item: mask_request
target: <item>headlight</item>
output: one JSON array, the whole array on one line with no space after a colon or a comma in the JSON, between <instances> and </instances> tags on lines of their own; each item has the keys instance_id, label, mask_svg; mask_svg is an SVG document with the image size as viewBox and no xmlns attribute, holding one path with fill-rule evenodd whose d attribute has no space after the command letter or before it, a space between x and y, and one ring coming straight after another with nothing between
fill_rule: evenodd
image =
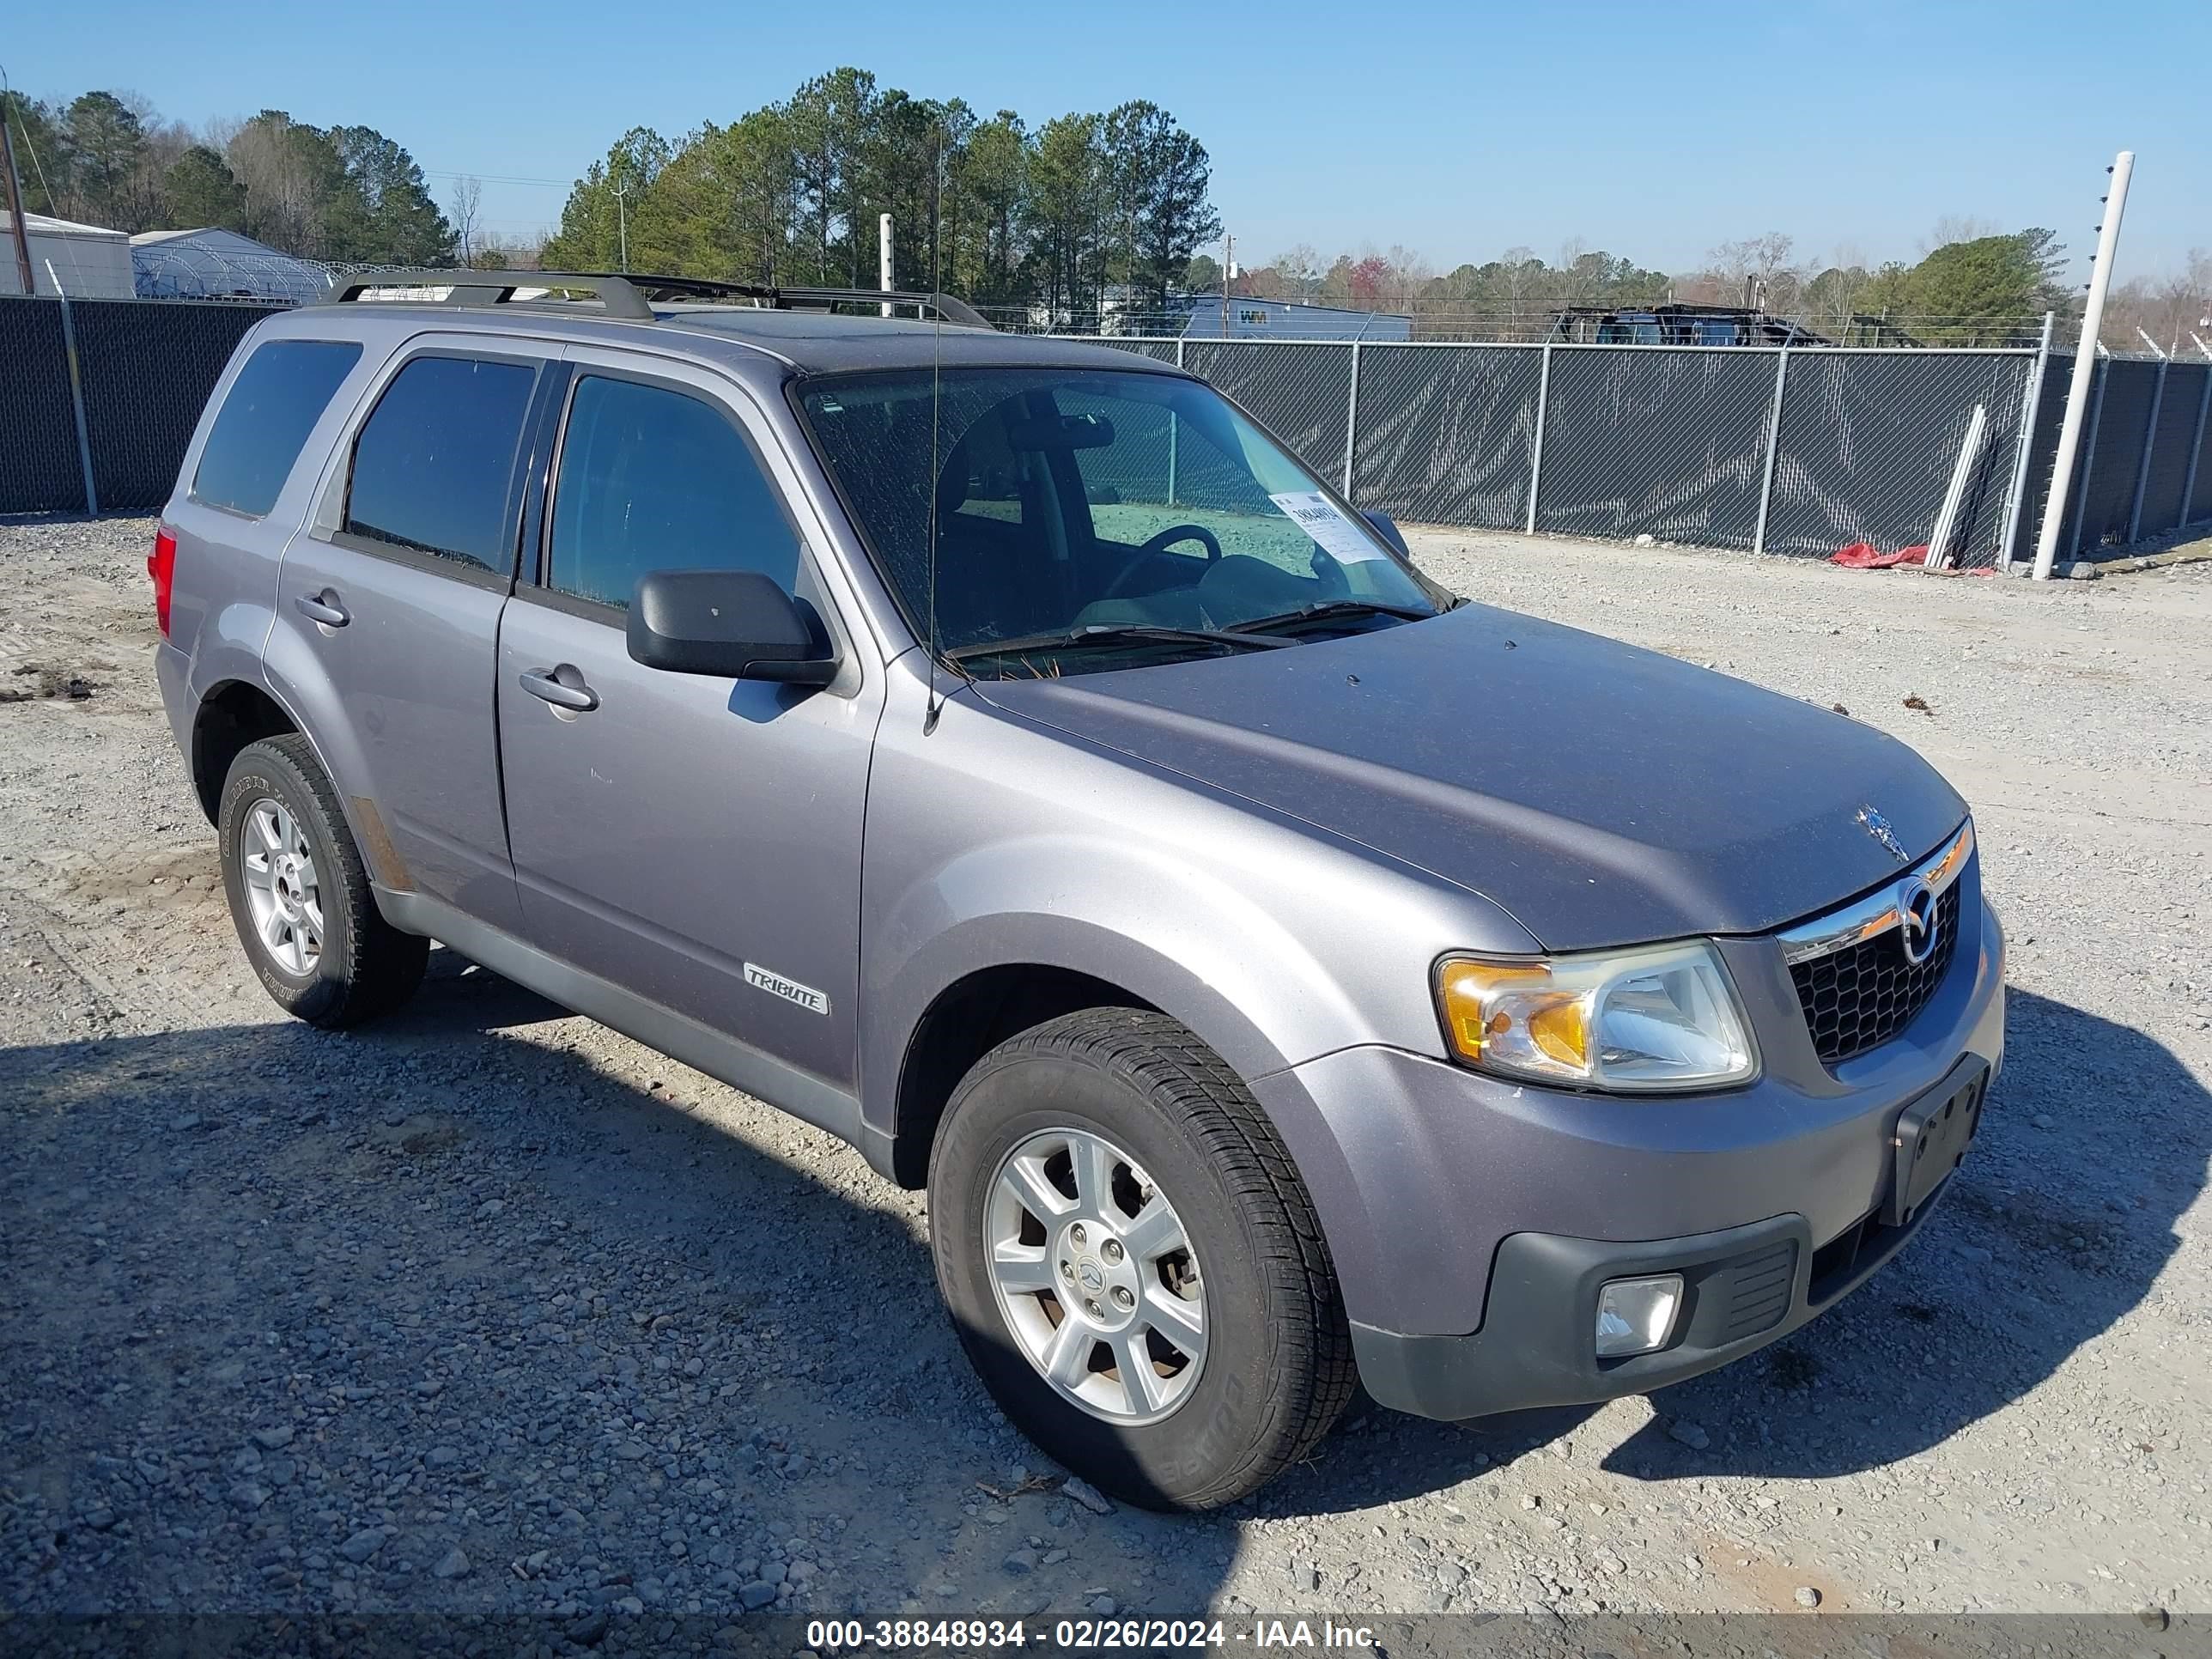
<instances>
[{"instance_id":1,"label":"headlight","mask_svg":"<svg viewBox=\"0 0 2212 1659\"><path fill-rule=\"evenodd\" d=\"M1603 1090L1661 1091L1739 1083L1756 1075L1759 1061L1724 965L1710 943L1692 942L1620 951L1531 960L1448 957L1438 968L1437 994L1450 1042L1459 1057L1486 1070L1518 1078Z\"/></svg>"}]
</instances>

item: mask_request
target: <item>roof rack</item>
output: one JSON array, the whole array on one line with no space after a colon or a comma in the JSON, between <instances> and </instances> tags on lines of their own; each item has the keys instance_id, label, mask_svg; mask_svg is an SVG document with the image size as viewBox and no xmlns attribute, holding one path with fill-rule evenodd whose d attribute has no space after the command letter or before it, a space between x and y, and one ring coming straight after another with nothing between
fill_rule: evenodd
<instances>
[{"instance_id":1,"label":"roof rack","mask_svg":"<svg viewBox=\"0 0 2212 1659\"><path fill-rule=\"evenodd\" d=\"M472 308L532 302L514 297L526 289L572 289L596 294L607 317L635 321L656 320L650 301L742 300L763 308L827 311L844 304L911 307L924 319L931 314L956 325L990 329L989 321L963 301L944 294L836 288L782 288L655 274L459 270L420 270L351 276L338 282L319 303L357 302L368 294L387 289L447 289L448 293L430 302Z\"/></svg>"}]
</instances>

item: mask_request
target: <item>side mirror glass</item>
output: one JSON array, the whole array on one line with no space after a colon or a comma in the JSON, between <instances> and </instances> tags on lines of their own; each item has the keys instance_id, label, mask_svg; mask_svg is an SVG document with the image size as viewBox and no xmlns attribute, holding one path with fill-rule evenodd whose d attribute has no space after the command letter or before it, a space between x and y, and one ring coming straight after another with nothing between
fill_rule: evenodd
<instances>
[{"instance_id":1,"label":"side mirror glass","mask_svg":"<svg viewBox=\"0 0 2212 1659\"><path fill-rule=\"evenodd\" d=\"M627 623L628 653L641 665L664 671L817 687L830 684L839 667L838 658L813 610L758 571L663 570L641 576L632 597Z\"/></svg>"}]
</instances>

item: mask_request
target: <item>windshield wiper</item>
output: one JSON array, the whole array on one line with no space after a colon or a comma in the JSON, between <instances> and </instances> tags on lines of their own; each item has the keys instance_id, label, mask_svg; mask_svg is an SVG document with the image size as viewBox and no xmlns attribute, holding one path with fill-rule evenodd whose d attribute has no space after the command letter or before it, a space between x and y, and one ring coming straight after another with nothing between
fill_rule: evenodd
<instances>
[{"instance_id":1,"label":"windshield wiper","mask_svg":"<svg viewBox=\"0 0 2212 1659\"><path fill-rule=\"evenodd\" d=\"M1239 635L1265 635L1267 631L1325 618L1385 616L1408 621L1426 620L1440 612L1376 601L1347 599L1335 599L1310 605L1292 611L1227 624L1227 629Z\"/></svg>"},{"instance_id":2,"label":"windshield wiper","mask_svg":"<svg viewBox=\"0 0 2212 1659\"><path fill-rule=\"evenodd\" d=\"M1039 634L1006 641L984 642L958 648L945 653L947 661L960 662L985 657L1022 654L1031 652L1077 649L1135 641L1153 641L1215 644L1243 649L1283 647L1294 641L1239 632L1148 624L1092 623L1067 630Z\"/></svg>"}]
</instances>

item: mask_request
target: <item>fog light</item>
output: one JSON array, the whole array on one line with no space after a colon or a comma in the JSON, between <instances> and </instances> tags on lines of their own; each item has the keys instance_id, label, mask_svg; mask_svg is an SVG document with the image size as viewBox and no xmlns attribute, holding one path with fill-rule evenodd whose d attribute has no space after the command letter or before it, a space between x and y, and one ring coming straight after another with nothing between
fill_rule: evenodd
<instances>
[{"instance_id":1,"label":"fog light","mask_svg":"<svg viewBox=\"0 0 2212 1659\"><path fill-rule=\"evenodd\" d=\"M1683 1282L1679 1273L1609 1281L1601 1286L1595 1322L1595 1342L1597 1357L1619 1358L1651 1352L1663 1346L1670 1334L1681 1298Z\"/></svg>"}]
</instances>

